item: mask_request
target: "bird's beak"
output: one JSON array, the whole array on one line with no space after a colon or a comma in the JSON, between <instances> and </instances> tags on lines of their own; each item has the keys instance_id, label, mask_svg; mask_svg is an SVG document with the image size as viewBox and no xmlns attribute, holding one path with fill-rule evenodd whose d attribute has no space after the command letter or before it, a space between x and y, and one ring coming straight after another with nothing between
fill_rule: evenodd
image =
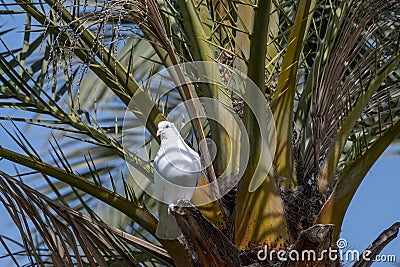
<instances>
[{"instance_id":1,"label":"bird's beak","mask_svg":"<svg viewBox=\"0 0 400 267\"><path fill-rule=\"evenodd\" d=\"M159 136L161 135L163 131L162 130L158 130L156 135Z\"/></svg>"}]
</instances>

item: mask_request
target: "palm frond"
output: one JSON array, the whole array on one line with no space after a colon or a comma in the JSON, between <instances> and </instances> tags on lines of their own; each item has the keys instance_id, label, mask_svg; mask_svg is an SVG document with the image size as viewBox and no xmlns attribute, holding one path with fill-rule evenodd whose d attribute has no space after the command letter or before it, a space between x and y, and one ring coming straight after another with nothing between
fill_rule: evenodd
<instances>
[{"instance_id":1,"label":"palm frond","mask_svg":"<svg viewBox=\"0 0 400 267\"><path fill-rule=\"evenodd\" d=\"M336 129L340 128L343 122L368 87L376 73L376 66L384 66L391 56L394 61L397 56L395 52L391 54L384 53L383 48L393 42L393 38L387 38L374 43L374 34L391 22L386 22L383 13L387 14L393 7L393 3L375 3L371 6L365 2L352 2L347 8L347 12L342 19L337 35L333 41L333 46L329 50L328 58L319 72L321 76L315 84L315 91L312 95L310 114L311 122L311 138L307 145L304 156L304 177L310 177L319 173L321 162L329 147L337 146L337 142L332 141L335 137ZM333 165L330 156L326 161ZM393 63L391 70L397 63Z\"/></svg>"},{"instance_id":2,"label":"palm frond","mask_svg":"<svg viewBox=\"0 0 400 267\"><path fill-rule=\"evenodd\" d=\"M25 241L24 245L27 252L31 253L30 260L32 264L44 265L48 257L56 264L67 266L94 264L101 266L108 266L115 263L132 266L140 266L135 256L140 253L132 250L131 246L168 266L173 266L172 261L165 250L106 224L96 218L90 217L57 203L49 198L3 172L0 172L1 178L0 184L2 195L1 200L8 210L13 219L20 227L20 233ZM36 247L36 242L32 237L30 228L24 228L30 224L34 225L37 232L43 241L43 247ZM18 214L14 214L13 210L19 210Z\"/></svg>"}]
</instances>

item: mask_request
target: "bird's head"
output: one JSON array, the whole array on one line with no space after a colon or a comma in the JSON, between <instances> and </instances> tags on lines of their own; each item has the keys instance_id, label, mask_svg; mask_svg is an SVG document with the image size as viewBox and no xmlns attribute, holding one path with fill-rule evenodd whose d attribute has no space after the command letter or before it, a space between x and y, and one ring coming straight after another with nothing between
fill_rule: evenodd
<instances>
[{"instance_id":1,"label":"bird's head","mask_svg":"<svg viewBox=\"0 0 400 267\"><path fill-rule=\"evenodd\" d=\"M157 136L161 136L161 139L174 135L175 137L178 133L179 134L173 123L166 121L161 121L158 125Z\"/></svg>"}]
</instances>

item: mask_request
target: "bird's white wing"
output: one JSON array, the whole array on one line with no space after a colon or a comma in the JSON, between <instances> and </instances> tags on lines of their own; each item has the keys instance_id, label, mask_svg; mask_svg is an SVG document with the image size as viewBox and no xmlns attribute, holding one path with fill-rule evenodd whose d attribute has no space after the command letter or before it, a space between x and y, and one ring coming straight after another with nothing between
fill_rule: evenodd
<instances>
[{"instance_id":1,"label":"bird's white wing","mask_svg":"<svg viewBox=\"0 0 400 267\"><path fill-rule=\"evenodd\" d=\"M191 199L200 176L200 169L201 167L199 155L187 145L179 135L173 140L170 139L160 145L160 148L154 161L154 180L158 199L162 201L159 205L159 222L157 227L156 236L163 239L176 239L182 233L174 217L168 213L168 204L174 204L181 199Z\"/></svg>"}]
</instances>

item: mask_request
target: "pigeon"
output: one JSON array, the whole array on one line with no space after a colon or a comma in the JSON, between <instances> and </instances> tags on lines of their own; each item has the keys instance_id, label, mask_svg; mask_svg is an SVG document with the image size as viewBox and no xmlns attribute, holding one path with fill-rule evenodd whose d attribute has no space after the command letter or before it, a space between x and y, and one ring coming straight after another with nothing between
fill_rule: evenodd
<instances>
[{"instance_id":1,"label":"pigeon","mask_svg":"<svg viewBox=\"0 0 400 267\"><path fill-rule=\"evenodd\" d=\"M157 136L160 136L161 142L158 152L154 160L154 182L157 199L161 201L158 208L159 217L159 221L156 232L157 238L172 240L178 238L181 234L181 230L177 224L175 217L170 214L178 200L191 200L200 177L201 167L201 163L199 154L189 147L185 142L176 128L173 123L167 121L163 121L158 124Z\"/></svg>"}]
</instances>

